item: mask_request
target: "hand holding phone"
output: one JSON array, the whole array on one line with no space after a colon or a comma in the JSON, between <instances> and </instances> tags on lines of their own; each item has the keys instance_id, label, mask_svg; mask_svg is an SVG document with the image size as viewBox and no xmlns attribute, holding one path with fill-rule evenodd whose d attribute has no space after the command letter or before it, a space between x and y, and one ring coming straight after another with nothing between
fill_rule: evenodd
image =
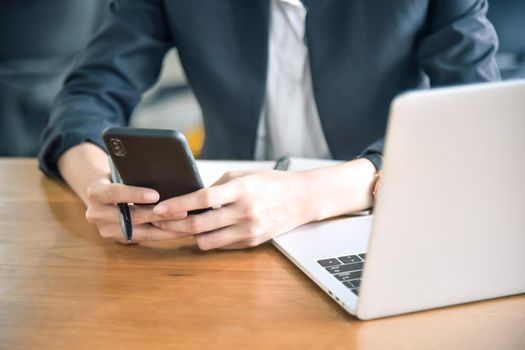
<instances>
[{"instance_id":1,"label":"hand holding phone","mask_svg":"<svg viewBox=\"0 0 525 350\"><path fill-rule=\"evenodd\" d=\"M179 131L170 130L124 128L111 127L103 131L103 137L109 152L112 168L113 182L118 182L128 185L153 189L160 194L160 201L193 192L203 187L195 162L184 136ZM132 222L128 203L117 203L119 211L119 218L121 229L129 244L132 238ZM188 213L192 215L206 210L196 210Z\"/></svg>"}]
</instances>

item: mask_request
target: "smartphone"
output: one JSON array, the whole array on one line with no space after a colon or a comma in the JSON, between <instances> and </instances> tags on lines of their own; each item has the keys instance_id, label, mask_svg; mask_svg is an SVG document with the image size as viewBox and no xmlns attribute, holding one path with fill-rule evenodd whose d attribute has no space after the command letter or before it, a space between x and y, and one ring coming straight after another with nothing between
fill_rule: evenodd
<instances>
[{"instance_id":1,"label":"smartphone","mask_svg":"<svg viewBox=\"0 0 525 350\"><path fill-rule=\"evenodd\" d=\"M103 131L103 138L110 156L124 184L149 188L156 190L160 195L160 201L193 192L203 188L203 184L191 151L183 134L175 130L147 129L123 127L109 127ZM209 209L202 209L189 212L189 214L196 214Z\"/></svg>"}]
</instances>

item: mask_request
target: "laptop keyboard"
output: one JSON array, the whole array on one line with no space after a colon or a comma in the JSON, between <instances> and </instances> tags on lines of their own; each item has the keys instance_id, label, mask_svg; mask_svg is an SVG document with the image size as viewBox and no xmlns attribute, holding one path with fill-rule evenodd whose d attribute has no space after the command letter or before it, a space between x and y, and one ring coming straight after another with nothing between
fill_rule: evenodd
<instances>
[{"instance_id":1,"label":"laptop keyboard","mask_svg":"<svg viewBox=\"0 0 525 350\"><path fill-rule=\"evenodd\" d=\"M360 284L362 272L366 256L366 252L361 254L351 255L318 260L317 262L322 266L338 280L342 283L356 295L359 295Z\"/></svg>"}]
</instances>

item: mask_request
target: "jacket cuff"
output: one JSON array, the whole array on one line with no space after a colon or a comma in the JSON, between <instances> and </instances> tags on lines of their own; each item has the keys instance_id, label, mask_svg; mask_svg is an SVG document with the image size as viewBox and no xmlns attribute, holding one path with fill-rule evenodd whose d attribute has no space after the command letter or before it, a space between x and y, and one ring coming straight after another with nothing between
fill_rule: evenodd
<instances>
[{"instance_id":1,"label":"jacket cuff","mask_svg":"<svg viewBox=\"0 0 525 350\"><path fill-rule=\"evenodd\" d=\"M58 160L66 151L73 147L82 143L89 142L98 146L106 152L107 150L102 138L102 131L110 124L102 123L99 125L87 125L83 123L72 129L65 131L56 126L46 131L49 131L43 135L42 145L38 155L39 167L45 174L53 178L59 179L63 179L58 169Z\"/></svg>"},{"instance_id":2,"label":"jacket cuff","mask_svg":"<svg viewBox=\"0 0 525 350\"><path fill-rule=\"evenodd\" d=\"M368 153L358 158L363 158L367 159L373 164L377 171L381 170L382 166L382 155L378 153Z\"/></svg>"},{"instance_id":3,"label":"jacket cuff","mask_svg":"<svg viewBox=\"0 0 525 350\"><path fill-rule=\"evenodd\" d=\"M382 166L382 155L384 147L384 138L378 140L364 150L360 155L356 157L356 159L365 158L369 160L374 166L377 170L381 170Z\"/></svg>"}]
</instances>

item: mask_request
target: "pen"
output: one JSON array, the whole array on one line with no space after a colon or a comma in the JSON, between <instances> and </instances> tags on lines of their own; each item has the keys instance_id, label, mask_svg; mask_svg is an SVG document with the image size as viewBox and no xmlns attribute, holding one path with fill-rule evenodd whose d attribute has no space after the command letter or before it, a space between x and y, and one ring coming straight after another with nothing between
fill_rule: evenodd
<instances>
[{"instance_id":1,"label":"pen","mask_svg":"<svg viewBox=\"0 0 525 350\"><path fill-rule=\"evenodd\" d=\"M121 229L124 236L128 243L132 243L132 221L128 204L126 203L116 203L119 211L119 220ZM121 179L115 166L110 157L109 162L111 174L111 179L113 183L122 183L122 179Z\"/></svg>"},{"instance_id":2,"label":"pen","mask_svg":"<svg viewBox=\"0 0 525 350\"><path fill-rule=\"evenodd\" d=\"M279 157L281 158L277 159L275 165L273 169L276 170L287 171L289 167L290 163L290 157L285 156L283 157Z\"/></svg>"}]
</instances>

